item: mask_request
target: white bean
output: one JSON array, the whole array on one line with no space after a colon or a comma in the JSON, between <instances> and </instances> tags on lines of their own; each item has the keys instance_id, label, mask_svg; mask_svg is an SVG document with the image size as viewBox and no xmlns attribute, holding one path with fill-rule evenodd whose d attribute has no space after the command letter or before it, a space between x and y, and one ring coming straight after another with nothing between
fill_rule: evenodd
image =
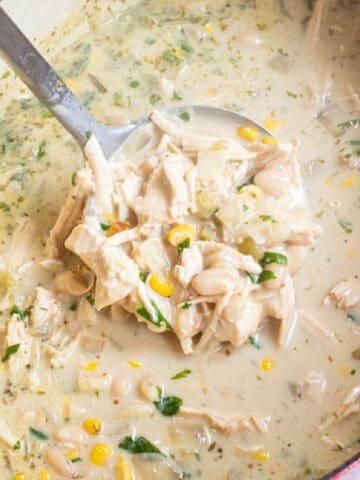
<instances>
[{"instance_id":1,"label":"white bean","mask_svg":"<svg viewBox=\"0 0 360 480\"><path fill-rule=\"evenodd\" d=\"M234 268L230 266L226 268L218 267L211 268L204 270L195 276L191 283L193 288L201 295L207 296L210 295L215 295L224 293L230 290L238 279L239 275L238 271Z\"/></svg>"},{"instance_id":2,"label":"white bean","mask_svg":"<svg viewBox=\"0 0 360 480\"><path fill-rule=\"evenodd\" d=\"M277 169L272 168L268 168L261 171L256 175L254 179L254 183L266 193L277 198L287 194L290 188L290 181L289 177L287 173Z\"/></svg>"},{"instance_id":3,"label":"white bean","mask_svg":"<svg viewBox=\"0 0 360 480\"><path fill-rule=\"evenodd\" d=\"M289 259L290 265L290 274L292 275L296 275L299 271L301 268L305 258L307 254L307 248L303 246L297 246L293 245L295 246L290 246L286 249L286 253Z\"/></svg>"},{"instance_id":4,"label":"white bean","mask_svg":"<svg viewBox=\"0 0 360 480\"><path fill-rule=\"evenodd\" d=\"M48 463L61 475L65 477L74 479L79 478L79 474L77 473L76 468L72 462L66 459L61 449L57 448L47 448L45 452L45 457Z\"/></svg>"},{"instance_id":5,"label":"white bean","mask_svg":"<svg viewBox=\"0 0 360 480\"><path fill-rule=\"evenodd\" d=\"M129 391L131 387L131 383L126 379L122 377L118 377L116 378L115 378L112 384L112 394L118 399L123 398Z\"/></svg>"},{"instance_id":6,"label":"white bean","mask_svg":"<svg viewBox=\"0 0 360 480\"><path fill-rule=\"evenodd\" d=\"M85 432L82 427L75 425L64 425L66 426L59 427L54 433L55 438L65 446L73 447L73 446L82 444L86 441L87 437Z\"/></svg>"},{"instance_id":7,"label":"white bean","mask_svg":"<svg viewBox=\"0 0 360 480\"><path fill-rule=\"evenodd\" d=\"M150 374L142 379L141 380L139 384L138 389L140 394L145 400L150 401L152 402L157 400L159 395L157 387L161 387L161 386Z\"/></svg>"}]
</instances>

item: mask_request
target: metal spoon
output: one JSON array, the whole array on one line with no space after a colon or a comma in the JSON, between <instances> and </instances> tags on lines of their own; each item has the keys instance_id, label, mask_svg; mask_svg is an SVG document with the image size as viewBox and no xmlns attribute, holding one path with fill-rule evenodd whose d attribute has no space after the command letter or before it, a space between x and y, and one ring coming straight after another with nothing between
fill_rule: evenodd
<instances>
[{"instance_id":1,"label":"metal spoon","mask_svg":"<svg viewBox=\"0 0 360 480\"><path fill-rule=\"evenodd\" d=\"M65 83L57 74L7 14L0 6L0 53L11 66L15 72L34 94L51 112L79 144L83 150L90 132L95 135L106 157L109 158L121 145L137 127L148 121L149 117L120 126L112 126L96 121L90 113L67 87ZM220 120L232 121L239 126L255 126L262 134L271 135L266 129L252 120L235 112L220 108L196 105L191 107L196 114L210 116ZM168 110L173 113L177 110L173 108Z\"/></svg>"}]
</instances>

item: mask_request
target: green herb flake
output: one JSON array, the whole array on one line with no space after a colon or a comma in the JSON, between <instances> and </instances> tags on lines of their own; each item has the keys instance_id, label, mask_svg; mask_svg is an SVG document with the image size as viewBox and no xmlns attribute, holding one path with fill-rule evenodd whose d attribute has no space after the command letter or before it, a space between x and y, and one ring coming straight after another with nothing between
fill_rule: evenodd
<instances>
[{"instance_id":1,"label":"green herb flake","mask_svg":"<svg viewBox=\"0 0 360 480\"><path fill-rule=\"evenodd\" d=\"M139 277L141 280L141 281L145 283L150 273L146 271L140 271L139 273Z\"/></svg>"},{"instance_id":2,"label":"green herb flake","mask_svg":"<svg viewBox=\"0 0 360 480\"><path fill-rule=\"evenodd\" d=\"M162 415L167 416L173 416L178 413L183 402L181 398L174 396L163 396L163 390L159 387L157 387L159 398L159 400L153 402L155 406Z\"/></svg>"},{"instance_id":3,"label":"green herb flake","mask_svg":"<svg viewBox=\"0 0 360 480\"><path fill-rule=\"evenodd\" d=\"M6 362L10 357L11 356L17 353L20 347L20 344L14 344L7 347L4 357L2 358L2 362Z\"/></svg>"},{"instance_id":4,"label":"green herb flake","mask_svg":"<svg viewBox=\"0 0 360 480\"><path fill-rule=\"evenodd\" d=\"M6 151L6 144L2 144L1 147L1 149L0 150L2 155L5 155Z\"/></svg>"},{"instance_id":5,"label":"green herb flake","mask_svg":"<svg viewBox=\"0 0 360 480\"><path fill-rule=\"evenodd\" d=\"M173 100L175 100L180 101L184 99L174 90L173 93Z\"/></svg>"},{"instance_id":6,"label":"green herb flake","mask_svg":"<svg viewBox=\"0 0 360 480\"><path fill-rule=\"evenodd\" d=\"M189 122L190 120L190 115L189 113L185 111L186 112L182 112L178 115L180 119L184 121L185 122Z\"/></svg>"},{"instance_id":7,"label":"green herb flake","mask_svg":"<svg viewBox=\"0 0 360 480\"><path fill-rule=\"evenodd\" d=\"M151 45L155 43L156 39L152 37L148 36L147 35L144 39L144 43L148 44L146 45Z\"/></svg>"},{"instance_id":8,"label":"green herb flake","mask_svg":"<svg viewBox=\"0 0 360 480\"><path fill-rule=\"evenodd\" d=\"M13 450L20 450L21 448L21 443L18 439L17 441L13 446Z\"/></svg>"},{"instance_id":9,"label":"green herb flake","mask_svg":"<svg viewBox=\"0 0 360 480\"><path fill-rule=\"evenodd\" d=\"M266 221L273 223L276 223L276 221L271 215L267 215L261 214L263 215L259 215L259 218L263 221L265 222Z\"/></svg>"},{"instance_id":10,"label":"green herb flake","mask_svg":"<svg viewBox=\"0 0 360 480\"><path fill-rule=\"evenodd\" d=\"M74 172L73 173L71 177L71 183L74 187L76 185L77 179L77 173L76 171Z\"/></svg>"},{"instance_id":11,"label":"green herb flake","mask_svg":"<svg viewBox=\"0 0 360 480\"><path fill-rule=\"evenodd\" d=\"M43 432L32 427L29 427L29 431L32 436L38 440L48 440L49 438L49 436Z\"/></svg>"},{"instance_id":12,"label":"green herb flake","mask_svg":"<svg viewBox=\"0 0 360 480\"><path fill-rule=\"evenodd\" d=\"M258 282L258 280L259 276L255 274L247 272L248 276L253 284L257 284Z\"/></svg>"},{"instance_id":13,"label":"green herb flake","mask_svg":"<svg viewBox=\"0 0 360 480\"><path fill-rule=\"evenodd\" d=\"M250 344L255 348L259 350L260 349L260 345L256 336L249 336L248 339Z\"/></svg>"},{"instance_id":14,"label":"green herb flake","mask_svg":"<svg viewBox=\"0 0 360 480\"><path fill-rule=\"evenodd\" d=\"M132 88L137 88L139 85L140 84L139 81L135 80L131 80L129 83L129 86Z\"/></svg>"},{"instance_id":15,"label":"green herb flake","mask_svg":"<svg viewBox=\"0 0 360 480\"><path fill-rule=\"evenodd\" d=\"M175 49L168 49L163 52L162 57L165 61L173 65L180 66L183 61L183 60L177 53Z\"/></svg>"},{"instance_id":16,"label":"green herb flake","mask_svg":"<svg viewBox=\"0 0 360 480\"><path fill-rule=\"evenodd\" d=\"M70 305L70 308L69 306L70 311L74 311L73 312L77 310L77 304L78 303L74 302Z\"/></svg>"},{"instance_id":17,"label":"green herb flake","mask_svg":"<svg viewBox=\"0 0 360 480\"><path fill-rule=\"evenodd\" d=\"M179 255L181 255L185 248L189 248L190 246L190 238L186 238L185 240L177 245L177 250Z\"/></svg>"},{"instance_id":18,"label":"green herb flake","mask_svg":"<svg viewBox=\"0 0 360 480\"><path fill-rule=\"evenodd\" d=\"M350 372L350 375L353 376L355 375L356 371L356 369L352 369Z\"/></svg>"},{"instance_id":19,"label":"green herb flake","mask_svg":"<svg viewBox=\"0 0 360 480\"><path fill-rule=\"evenodd\" d=\"M192 305L192 302L188 301L186 302L185 302L181 305L181 309L185 310L189 309Z\"/></svg>"},{"instance_id":20,"label":"green herb flake","mask_svg":"<svg viewBox=\"0 0 360 480\"><path fill-rule=\"evenodd\" d=\"M153 308L154 312L154 319L152 316L144 306L140 305L136 306L136 311L137 313L148 321L149 321L153 324L158 327L166 326L167 330L172 330L171 326L160 310L156 304L152 299L150 302Z\"/></svg>"},{"instance_id":21,"label":"green herb flake","mask_svg":"<svg viewBox=\"0 0 360 480\"><path fill-rule=\"evenodd\" d=\"M45 119L52 118L53 118L53 114L48 110L43 110L41 114L41 117Z\"/></svg>"},{"instance_id":22,"label":"green herb flake","mask_svg":"<svg viewBox=\"0 0 360 480\"><path fill-rule=\"evenodd\" d=\"M111 225L109 224L100 223L100 226L103 231L106 231L110 229Z\"/></svg>"},{"instance_id":23,"label":"green herb flake","mask_svg":"<svg viewBox=\"0 0 360 480\"><path fill-rule=\"evenodd\" d=\"M136 437L126 436L118 445L118 447L127 451L133 454L155 454L164 455L160 450L160 449L153 444L143 436Z\"/></svg>"},{"instance_id":24,"label":"green herb flake","mask_svg":"<svg viewBox=\"0 0 360 480\"><path fill-rule=\"evenodd\" d=\"M40 160L45 155L46 151L47 141L45 140L41 142L38 148L36 155L37 160Z\"/></svg>"},{"instance_id":25,"label":"green herb flake","mask_svg":"<svg viewBox=\"0 0 360 480\"><path fill-rule=\"evenodd\" d=\"M339 220L338 222L341 227L347 234L351 234L352 232L352 223L347 221L343 221Z\"/></svg>"},{"instance_id":26,"label":"green herb flake","mask_svg":"<svg viewBox=\"0 0 360 480\"><path fill-rule=\"evenodd\" d=\"M360 139L358 140L350 140L349 143L354 146L360 146Z\"/></svg>"},{"instance_id":27,"label":"green herb flake","mask_svg":"<svg viewBox=\"0 0 360 480\"><path fill-rule=\"evenodd\" d=\"M258 278L258 282L256 283L261 283L269 280L273 280L277 278L276 274L273 271L269 270L263 270L259 276Z\"/></svg>"},{"instance_id":28,"label":"green herb flake","mask_svg":"<svg viewBox=\"0 0 360 480\"><path fill-rule=\"evenodd\" d=\"M347 312L346 317L347 315L347 319L355 323L357 323L357 317L354 313L350 312Z\"/></svg>"},{"instance_id":29,"label":"green herb flake","mask_svg":"<svg viewBox=\"0 0 360 480\"><path fill-rule=\"evenodd\" d=\"M9 70L7 70L1 75L0 80L3 80L7 78L11 75L11 71Z\"/></svg>"},{"instance_id":30,"label":"green herb flake","mask_svg":"<svg viewBox=\"0 0 360 480\"><path fill-rule=\"evenodd\" d=\"M92 137L92 132L89 130L85 132L85 135L86 139L90 139L91 135Z\"/></svg>"},{"instance_id":31,"label":"green herb flake","mask_svg":"<svg viewBox=\"0 0 360 480\"><path fill-rule=\"evenodd\" d=\"M14 304L10 311L11 316L12 315L16 314L22 320L24 320L27 315L28 315L29 311L30 310L22 310L15 304Z\"/></svg>"},{"instance_id":32,"label":"green herb flake","mask_svg":"<svg viewBox=\"0 0 360 480\"><path fill-rule=\"evenodd\" d=\"M151 105L153 105L157 104L160 100L161 102L161 96L160 96L157 94L152 94L151 96L150 94L149 101Z\"/></svg>"},{"instance_id":33,"label":"green herb flake","mask_svg":"<svg viewBox=\"0 0 360 480\"><path fill-rule=\"evenodd\" d=\"M287 265L288 265L288 257L283 254L276 252L274 252L266 251L261 261L262 265L274 264Z\"/></svg>"},{"instance_id":34,"label":"green herb flake","mask_svg":"<svg viewBox=\"0 0 360 480\"><path fill-rule=\"evenodd\" d=\"M183 43L182 41L181 48L184 52L191 53L195 50L193 48L188 42L184 41Z\"/></svg>"},{"instance_id":35,"label":"green herb flake","mask_svg":"<svg viewBox=\"0 0 360 480\"><path fill-rule=\"evenodd\" d=\"M74 458L70 460L72 463L77 463L82 461L82 458L78 457Z\"/></svg>"},{"instance_id":36,"label":"green herb flake","mask_svg":"<svg viewBox=\"0 0 360 480\"><path fill-rule=\"evenodd\" d=\"M347 121L337 124L337 127L341 129L347 129L351 128L356 127L356 128L360 126L360 118L354 118L356 119L351 119Z\"/></svg>"},{"instance_id":37,"label":"green herb flake","mask_svg":"<svg viewBox=\"0 0 360 480\"><path fill-rule=\"evenodd\" d=\"M324 210L322 210L318 212L317 211L316 216L318 218L322 218L323 214L324 214Z\"/></svg>"},{"instance_id":38,"label":"green herb flake","mask_svg":"<svg viewBox=\"0 0 360 480\"><path fill-rule=\"evenodd\" d=\"M0 210L3 210L4 212L8 212L10 211L10 207L7 203L3 202L0 202Z\"/></svg>"},{"instance_id":39,"label":"green herb flake","mask_svg":"<svg viewBox=\"0 0 360 480\"><path fill-rule=\"evenodd\" d=\"M95 301L93 297L89 295L89 296L86 297L86 299L92 307L93 306L95 305Z\"/></svg>"},{"instance_id":40,"label":"green herb flake","mask_svg":"<svg viewBox=\"0 0 360 480\"><path fill-rule=\"evenodd\" d=\"M299 98L298 97L298 95L290 91L288 91L286 92L289 97L295 99Z\"/></svg>"},{"instance_id":41,"label":"green herb flake","mask_svg":"<svg viewBox=\"0 0 360 480\"><path fill-rule=\"evenodd\" d=\"M190 374L193 372L189 369L184 369L173 376L172 375L171 380L175 380L185 378Z\"/></svg>"}]
</instances>

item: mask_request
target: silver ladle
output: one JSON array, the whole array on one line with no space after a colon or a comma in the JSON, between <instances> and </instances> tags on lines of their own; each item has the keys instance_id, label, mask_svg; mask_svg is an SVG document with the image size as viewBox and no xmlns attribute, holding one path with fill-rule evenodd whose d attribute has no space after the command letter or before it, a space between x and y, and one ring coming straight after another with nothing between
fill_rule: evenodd
<instances>
[{"instance_id":1,"label":"silver ladle","mask_svg":"<svg viewBox=\"0 0 360 480\"><path fill-rule=\"evenodd\" d=\"M107 125L97 121L93 117L67 86L54 70L1 7L0 8L0 53L15 72L39 100L58 120L77 142L82 150L84 148L90 132L96 136L104 153L105 157L109 158L121 145L137 127L147 122L148 117L119 126ZM195 114L210 116L220 121L231 121L240 126L252 126L257 128L262 134L271 135L265 128L247 117L232 111L221 108L201 105L190 106ZM183 111L185 107L169 108L169 112Z\"/></svg>"}]
</instances>

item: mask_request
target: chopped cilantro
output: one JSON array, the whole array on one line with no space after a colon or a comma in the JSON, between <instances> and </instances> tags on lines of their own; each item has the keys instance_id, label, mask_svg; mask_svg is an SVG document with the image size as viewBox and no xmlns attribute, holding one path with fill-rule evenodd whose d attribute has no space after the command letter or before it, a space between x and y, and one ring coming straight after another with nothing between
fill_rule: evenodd
<instances>
[{"instance_id":1,"label":"chopped cilantro","mask_svg":"<svg viewBox=\"0 0 360 480\"><path fill-rule=\"evenodd\" d=\"M155 319L153 317L144 306L140 305L136 306L136 311L138 314L158 327L167 326L165 327L169 330L173 330L171 326L160 310L156 304L152 299L150 302L152 306L154 311L154 315Z\"/></svg>"},{"instance_id":2,"label":"chopped cilantro","mask_svg":"<svg viewBox=\"0 0 360 480\"><path fill-rule=\"evenodd\" d=\"M184 249L190 247L190 238L187 238L182 242L177 245L177 250L179 254L180 255L181 255Z\"/></svg>"},{"instance_id":3,"label":"chopped cilantro","mask_svg":"<svg viewBox=\"0 0 360 480\"><path fill-rule=\"evenodd\" d=\"M106 231L110 229L111 225L109 224L100 223L100 226L103 231Z\"/></svg>"},{"instance_id":4,"label":"chopped cilantro","mask_svg":"<svg viewBox=\"0 0 360 480\"><path fill-rule=\"evenodd\" d=\"M186 302L184 302L181 306L181 308L185 310L189 309L192 305L192 302L188 301Z\"/></svg>"},{"instance_id":5,"label":"chopped cilantro","mask_svg":"<svg viewBox=\"0 0 360 480\"><path fill-rule=\"evenodd\" d=\"M13 446L13 450L20 450L21 448L21 443L18 439L17 441Z\"/></svg>"},{"instance_id":6,"label":"chopped cilantro","mask_svg":"<svg viewBox=\"0 0 360 480\"><path fill-rule=\"evenodd\" d=\"M7 70L1 75L0 80L3 80L7 78L11 75L11 71L9 70Z\"/></svg>"},{"instance_id":7,"label":"chopped cilantro","mask_svg":"<svg viewBox=\"0 0 360 480\"><path fill-rule=\"evenodd\" d=\"M135 80L133 80L129 82L129 86L132 88L137 88L139 85L139 81Z\"/></svg>"},{"instance_id":8,"label":"chopped cilantro","mask_svg":"<svg viewBox=\"0 0 360 480\"><path fill-rule=\"evenodd\" d=\"M0 209L4 211L4 212L8 212L10 211L10 207L7 203L3 202L0 202Z\"/></svg>"},{"instance_id":9,"label":"chopped cilantro","mask_svg":"<svg viewBox=\"0 0 360 480\"><path fill-rule=\"evenodd\" d=\"M347 319L351 321L356 323L358 319L357 318L355 314L351 312L347 312L346 317L347 315Z\"/></svg>"},{"instance_id":10,"label":"chopped cilantro","mask_svg":"<svg viewBox=\"0 0 360 480\"><path fill-rule=\"evenodd\" d=\"M39 440L47 440L49 439L48 435L39 430L36 429L32 427L29 427L29 431L32 436Z\"/></svg>"},{"instance_id":11,"label":"chopped cilantro","mask_svg":"<svg viewBox=\"0 0 360 480\"><path fill-rule=\"evenodd\" d=\"M193 372L189 369L185 369L172 376L171 379L174 380L185 378L190 374Z\"/></svg>"},{"instance_id":12,"label":"chopped cilantro","mask_svg":"<svg viewBox=\"0 0 360 480\"><path fill-rule=\"evenodd\" d=\"M146 36L144 39L144 43L148 44L146 45L151 45L155 43L156 39L152 37Z\"/></svg>"},{"instance_id":13,"label":"chopped cilantro","mask_svg":"<svg viewBox=\"0 0 360 480\"><path fill-rule=\"evenodd\" d=\"M86 298L90 305L94 306L95 305L95 301L94 298L89 295L89 296L86 297Z\"/></svg>"},{"instance_id":14,"label":"chopped cilantro","mask_svg":"<svg viewBox=\"0 0 360 480\"><path fill-rule=\"evenodd\" d=\"M257 284L258 282L258 275L250 273L248 273L248 275L250 279L253 284Z\"/></svg>"},{"instance_id":15,"label":"chopped cilantro","mask_svg":"<svg viewBox=\"0 0 360 480\"><path fill-rule=\"evenodd\" d=\"M140 271L139 274L139 278L145 283L150 273L146 271Z\"/></svg>"},{"instance_id":16,"label":"chopped cilantro","mask_svg":"<svg viewBox=\"0 0 360 480\"><path fill-rule=\"evenodd\" d=\"M74 458L73 457L70 461L73 463L76 463L82 461L82 458L78 457Z\"/></svg>"},{"instance_id":17,"label":"chopped cilantro","mask_svg":"<svg viewBox=\"0 0 360 480\"><path fill-rule=\"evenodd\" d=\"M266 281L275 279L277 278L275 273L273 271L269 270L263 270L259 276L258 278L258 282L256 283L261 283Z\"/></svg>"},{"instance_id":18,"label":"chopped cilantro","mask_svg":"<svg viewBox=\"0 0 360 480\"><path fill-rule=\"evenodd\" d=\"M85 136L87 139L91 139L90 138L92 134L93 133L89 130L85 132Z\"/></svg>"},{"instance_id":19,"label":"chopped cilantro","mask_svg":"<svg viewBox=\"0 0 360 480\"><path fill-rule=\"evenodd\" d=\"M123 449L131 453L136 454L158 454L163 455L159 448L157 447L144 437L142 436L136 437L126 436L118 445L118 447Z\"/></svg>"},{"instance_id":20,"label":"chopped cilantro","mask_svg":"<svg viewBox=\"0 0 360 480\"><path fill-rule=\"evenodd\" d=\"M42 118L52 118L53 116L53 114L48 110L43 110L42 114L41 115Z\"/></svg>"},{"instance_id":21,"label":"chopped cilantro","mask_svg":"<svg viewBox=\"0 0 360 480\"><path fill-rule=\"evenodd\" d=\"M27 315L29 314L29 309L25 310L21 310L16 304L14 304L10 311L10 313L11 315L16 314L22 320L24 320Z\"/></svg>"},{"instance_id":22,"label":"chopped cilantro","mask_svg":"<svg viewBox=\"0 0 360 480\"><path fill-rule=\"evenodd\" d=\"M155 406L160 412L163 416L172 416L177 414L183 402L181 398L174 396L163 396L163 390L159 387L157 387L158 392L159 400L153 402Z\"/></svg>"},{"instance_id":23,"label":"chopped cilantro","mask_svg":"<svg viewBox=\"0 0 360 480\"><path fill-rule=\"evenodd\" d=\"M70 311L76 311L77 309L77 304L78 303L74 302L70 305Z\"/></svg>"},{"instance_id":24,"label":"chopped cilantro","mask_svg":"<svg viewBox=\"0 0 360 480\"><path fill-rule=\"evenodd\" d=\"M288 257L283 254L276 252L274 252L266 251L261 261L262 265L266 265L276 263L274 264L287 265L288 263Z\"/></svg>"},{"instance_id":25,"label":"chopped cilantro","mask_svg":"<svg viewBox=\"0 0 360 480\"><path fill-rule=\"evenodd\" d=\"M3 156L6 152L6 144L2 144L1 147L1 154L3 154Z\"/></svg>"},{"instance_id":26,"label":"chopped cilantro","mask_svg":"<svg viewBox=\"0 0 360 480\"><path fill-rule=\"evenodd\" d=\"M149 100L149 101L151 105L155 105L157 103L161 100L161 96L158 96L160 95L153 93L155 94L150 95Z\"/></svg>"},{"instance_id":27,"label":"chopped cilantro","mask_svg":"<svg viewBox=\"0 0 360 480\"><path fill-rule=\"evenodd\" d=\"M193 48L188 42L184 41L183 43L182 41L181 48L184 52L191 53L193 52Z\"/></svg>"},{"instance_id":28,"label":"chopped cilantro","mask_svg":"<svg viewBox=\"0 0 360 480\"><path fill-rule=\"evenodd\" d=\"M173 100L176 100L181 101L183 99L174 89L173 94Z\"/></svg>"},{"instance_id":29,"label":"chopped cilantro","mask_svg":"<svg viewBox=\"0 0 360 480\"><path fill-rule=\"evenodd\" d=\"M75 172L77 171L73 172L71 179L71 183L74 187L76 185L77 177L77 172Z\"/></svg>"},{"instance_id":30,"label":"chopped cilantro","mask_svg":"<svg viewBox=\"0 0 360 480\"><path fill-rule=\"evenodd\" d=\"M316 215L317 218L321 218L323 216L324 212L324 210L317 212Z\"/></svg>"},{"instance_id":31,"label":"chopped cilantro","mask_svg":"<svg viewBox=\"0 0 360 480\"><path fill-rule=\"evenodd\" d=\"M178 66L183 62L183 60L177 53L174 49L168 49L163 52L162 57L164 60L171 64Z\"/></svg>"},{"instance_id":32,"label":"chopped cilantro","mask_svg":"<svg viewBox=\"0 0 360 480\"><path fill-rule=\"evenodd\" d=\"M21 344L14 344L9 346L8 346L5 353L4 357L2 358L2 362L6 362L8 360L10 356L15 354L18 352L20 345Z\"/></svg>"}]
</instances>

